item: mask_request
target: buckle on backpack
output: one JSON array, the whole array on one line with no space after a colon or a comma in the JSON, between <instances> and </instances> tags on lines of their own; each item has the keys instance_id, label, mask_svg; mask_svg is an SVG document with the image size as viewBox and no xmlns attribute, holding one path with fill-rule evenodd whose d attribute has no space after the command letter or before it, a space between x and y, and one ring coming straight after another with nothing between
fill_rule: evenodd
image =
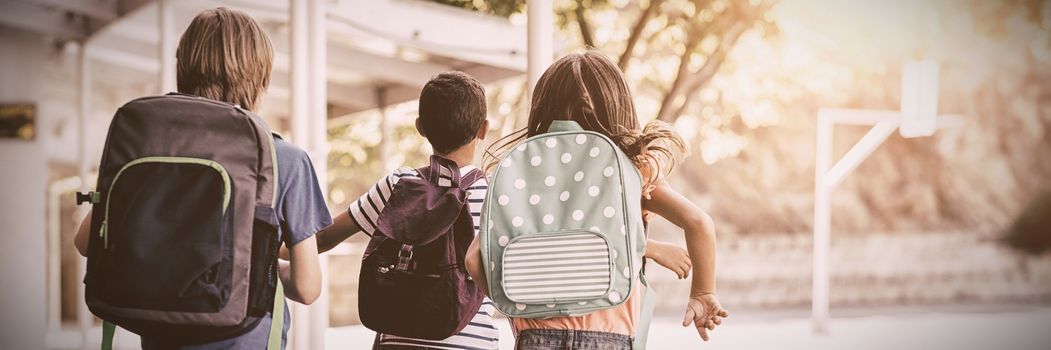
<instances>
[{"instance_id":1,"label":"buckle on backpack","mask_svg":"<svg viewBox=\"0 0 1051 350\"><path fill-rule=\"evenodd\" d=\"M100 202L101 193L99 192L90 191L86 193L76 192L75 196L77 205L82 205L80 204L87 203L96 204Z\"/></svg>"},{"instance_id":2,"label":"buckle on backpack","mask_svg":"<svg viewBox=\"0 0 1051 350\"><path fill-rule=\"evenodd\" d=\"M408 271L411 265L411 260L413 256L413 246L408 244L403 244L399 251L398 256L397 270L404 271Z\"/></svg>"}]
</instances>

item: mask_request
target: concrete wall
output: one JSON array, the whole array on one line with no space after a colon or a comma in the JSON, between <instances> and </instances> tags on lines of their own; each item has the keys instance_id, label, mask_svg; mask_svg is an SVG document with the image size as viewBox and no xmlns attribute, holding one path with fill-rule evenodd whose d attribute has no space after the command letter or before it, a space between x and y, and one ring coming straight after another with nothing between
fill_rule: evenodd
<instances>
[{"instance_id":1,"label":"concrete wall","mask_svg":"<svg viewBox=\"0 0 1051 350\"><path fill-rule=\"evenodd\" d=\"M34 141L0 139L0 211L0 282L3 286L0 295L0 349L41 349L44 345L46 304L45 299L45 203L47 171L43 143L39 135ZM45 38L37 35L0 27L0 103L13 102L27 102L41 103L42 73L49 45Z\"/></svg>"}]
</instances>

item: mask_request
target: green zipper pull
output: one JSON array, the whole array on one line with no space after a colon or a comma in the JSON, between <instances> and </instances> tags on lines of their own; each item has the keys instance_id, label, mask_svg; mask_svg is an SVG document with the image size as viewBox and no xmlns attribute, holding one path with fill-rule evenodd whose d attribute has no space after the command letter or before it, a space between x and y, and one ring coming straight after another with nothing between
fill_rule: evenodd
<instances>
[{"instance_id":1,"label":"green zipper pull","mask_svg":"<svg viewBox=\"0 0 1051 350\"><path fill-rule=\"evenodd\" d=\"M103 238L104 242L104 248L108 248L108 242L107 225L108 223L105 219L102 223L99 233L99 236Z\"/></svg>"}]
</instances>

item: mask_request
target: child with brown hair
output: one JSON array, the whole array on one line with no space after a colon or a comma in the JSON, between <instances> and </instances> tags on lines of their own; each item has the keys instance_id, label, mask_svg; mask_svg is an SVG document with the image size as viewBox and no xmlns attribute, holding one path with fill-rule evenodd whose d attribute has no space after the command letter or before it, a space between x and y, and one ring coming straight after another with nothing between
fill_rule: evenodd
<instances>
[{"instance_id":1,"label":"child with brown hair","mask_svg":"<svg viewBox=\"0 0 1051 350\"><path fill-rule=\"evenodd\" d=\"M644 129L639 123L628 86L617 66L601 53L589 52L567 55L551 65L539 80L532 96L532 104L527 127L497 143L491 156L504 154L526 138L546 133L555 121L572 121L584 129L602 134L610 139L623 151L642 174L642 221L647 222L655 215L660 215L684 230L689 256L688 267L696 268L682 326L694 324L702 339L708 340L708 333L728 315L715 296L715 239L713 222L707 214L669 186L664 179L685 151L683 140L666 124L658 121L650 122ZM633 292L623 304L575 317L529 318L512 318L511 323L517 335L516 348L525 350L598 346L604 349L632 349L634 337L647 330L641 328L641 288L632 288ZM478 239L468 252L467 267L478 284L487 284ZM663 247L655 248L653 242L648 242L646 256L660 263L669 258ZM491 169L498 159L490 157L488 164Z\"/></svg>"},{"instance_id":2,"label":"child with brown hair","mask_svg":"<svg viewBox=\"0 0 1051 350\"><path fill-rule=\"evenodd\" d=\"M220 7L203 11L194 18L182 36L176 52L178 92L154 100L198 101L202 104L223 106L207 110L241 110L248 115L256 110L269 84L274 52L269 36L255 20L243 11ZM309 305L321 294L322 279L314 233L332 223L312 163L305 151L275 136L270 144L269 130L265 130L262 139L252 141L270 145L274 170L272 180L277 182L270 207L260 209L273 210L277 234L272 245L283 244L290 253L289 262L278 264L277 274L283 284L276 297L287 296L290 300ZM254 323L222 336L210 336L205 341L186 339L185 335L198 336L206 330L223 329L218 326L198 326L194 330L177 333L169 326L154 330L163 337L142 336L141 345L143 349L283 349L290 319L284 300L278 298L274 312L268 311ZM173 246L207 246L210 242L191 241L195 237L184 231L186 223L203 216L185 207L207 207L202 203L186 200L187 188L175 188L168 198L170 202L159 208L157 218L138 218L167 231L183 233L181 242L161 240L157 232L146 232L141 235L153 238L155 251L173 251ZM78 229L74 243L82 255L89 256L89 241L93 250L106 249L95 245L106 241L95 237L88 238L93 217L89 214ZM166 260L155 254L143 254L142 259L151 259L159 280L176 270L194 256L183 256ZM173 133L193 132L195 125L224 115L190 115L185 118L200 118L158 127L173 129ZM150 197L158 192L159 184L149 183L139 189L138 197ZM248 217L248 227L238 226L238 229L252 230L252 234L264 237ZM207 185L206 178L187 179L184 183L193 186ZM181 112L177 110L157 110L152 116L162 117ZM242 195L231 199L235 204L253 199ZM214 155L227 155L231 153L220 149L210 153ZM207 231L193 230L198 236L209 236ZM179 118L157 118L156 124ZM148 284L157 282L139 279L137 283ZM206 275L201 280L216 279ZM242 225L245 220L239 220L236 225ZM170 145L176 149L184 145ZM274 268L270 265L257 268Z\"/></svg>"}]
</instances>

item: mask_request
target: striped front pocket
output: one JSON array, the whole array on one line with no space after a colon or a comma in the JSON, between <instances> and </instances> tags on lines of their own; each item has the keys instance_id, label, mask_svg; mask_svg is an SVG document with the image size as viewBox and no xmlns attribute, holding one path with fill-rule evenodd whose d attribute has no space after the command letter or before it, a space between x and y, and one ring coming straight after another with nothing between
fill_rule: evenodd
<instances>
[{"instance_id":1,"label":"striped front pocket","mask_svg":"<svg viewBox=\"0 0 1051 350\"><path fill-rule=\"evenodd\" d=\"M503 285L505 294L509 300L522 303L555 303L590 300L605 296L612 287L612 265L609 246L604 236L588 231L577 231L552 234L537 234L518 237L508 243L503 256Z\"/></svg>"}]
</instances>

